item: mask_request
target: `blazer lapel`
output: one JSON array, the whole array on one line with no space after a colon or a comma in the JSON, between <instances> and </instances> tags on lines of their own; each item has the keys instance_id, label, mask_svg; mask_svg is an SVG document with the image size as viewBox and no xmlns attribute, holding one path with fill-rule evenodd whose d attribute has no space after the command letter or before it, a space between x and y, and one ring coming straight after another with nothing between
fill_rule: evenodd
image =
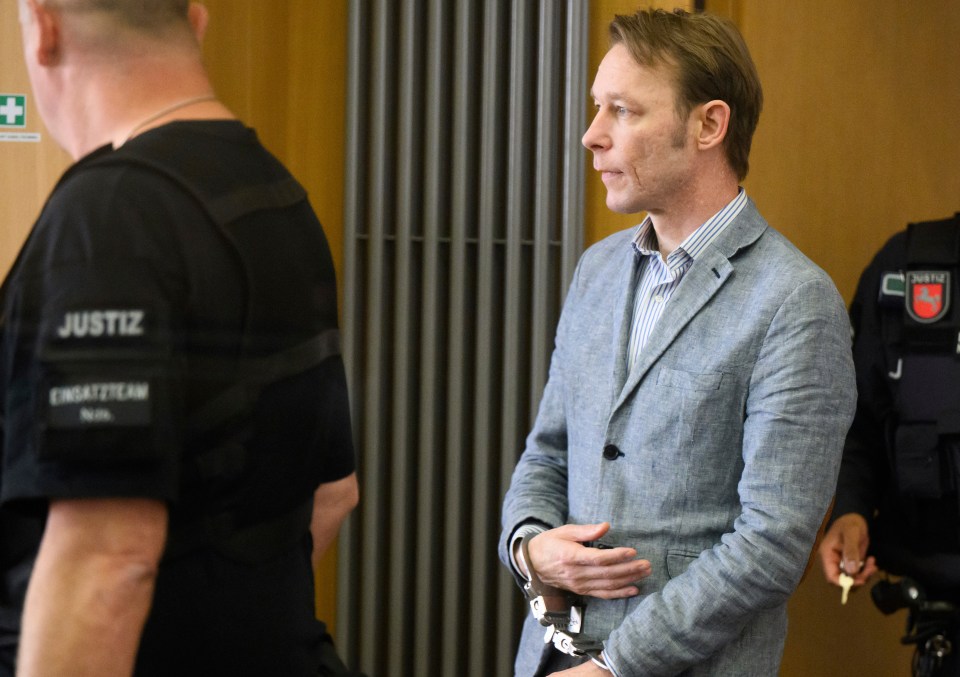
<instances>
[{"instance_id":1,"label":"blazer lapel","mask_svg":"<svg viewBox=\"0 0 960 677\"><path fill-rule=\"evenodd\" d=\"M614 411L622 406L650 369L669 347L683 329L702 309L719 290L734 271L734 267L730 259L739 249L753 243L767 227L752 202L748 201L742 212L695 261L672 296L662 315L643 348L637 362L625 381L616 381L624 384L614 407ZM626 370L626 346L619 352L621 369ZM628 336L632 313L627 315L621 332ZM632 306L633 288L631 283L628 306Z\"/></svg>"},{"instance_id":2,"label":"blazer lapel","mask_svg":"<svg viewBox=\"0 0 960 677\"><path fill-rule=\"evenodd\" d=\"M628 376L627 369L627 356L633 311L634 293L637 269L639 264L638 257L631 244L628 256L622 265L617 287L620 291L612 310L613 314L613 324L611 352L613 359L611 370L614 389L611 400L615 400L625 385Z\"/></svg>"}]
</instances>

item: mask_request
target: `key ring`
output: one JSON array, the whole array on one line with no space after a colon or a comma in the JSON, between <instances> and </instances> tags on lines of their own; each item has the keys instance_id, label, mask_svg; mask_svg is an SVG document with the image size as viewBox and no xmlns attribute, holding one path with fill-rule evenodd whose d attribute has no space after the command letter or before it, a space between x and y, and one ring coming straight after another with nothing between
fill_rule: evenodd
<instances>
[{"instance_id":1,"label":"key ring","mask_svg":"<svg viewBox=\"0 0 960 677\"><path fill-rule=\"evenodd\" d=\"M840 572L855 574L860 572L863 568L865 564L865 560L859 560L858 564L858 568L856 572L846 572L845 564L845 560L841 558L839 565Z\"/></svg>"}]
</instances>

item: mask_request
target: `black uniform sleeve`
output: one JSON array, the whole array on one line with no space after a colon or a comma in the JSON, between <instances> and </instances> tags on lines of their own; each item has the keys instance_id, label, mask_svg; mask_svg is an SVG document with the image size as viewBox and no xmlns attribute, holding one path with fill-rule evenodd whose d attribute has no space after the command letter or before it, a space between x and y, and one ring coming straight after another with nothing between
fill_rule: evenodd
<instances>
[{"instance_id":1,"label":"black uniform sleeve","mask_svg":"<svg viewBox=\"0 0 960 677\"><path fill-rule=\"evenodd\" d=\"M2 497L3 502L57 498L139 496L172 500L176 497L179 454L180 380L177 354L179 314L185 292L178 280L179 256L163 236L164 223L188 217L189 201L174 201L168 186L158 186L156 178L115 169L80 172L61 183L35 227L9 291L5 348L7 363L6 437Z\"/></svg>"},{"instance_id":2,"label":"black uniform sleeve","mask_svg":"<svg viewBox=\"0 0 960 677\"><path fill-rule=\"evenodd\" d=\"M862 274L850 311L853 334L853 354L857 378L858 402L854 420L846 440L839 478L833 516L837 517L851 512L862 514L869 522L880 505L882 493L889 480L889 470L886 456L885 423L892 409L893 402L888 373L896 369L896 364L889 364L884 342L883 317L885 310L879 303L881 284L884 273L902 269L905 235L900 232L884 246Z\"/></svg>"}]
</instances>

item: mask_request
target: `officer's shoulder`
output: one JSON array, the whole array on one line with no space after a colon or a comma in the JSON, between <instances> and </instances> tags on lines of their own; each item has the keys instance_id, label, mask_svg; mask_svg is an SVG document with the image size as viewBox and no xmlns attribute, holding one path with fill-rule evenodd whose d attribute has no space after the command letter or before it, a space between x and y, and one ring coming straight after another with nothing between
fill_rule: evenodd
<instances>
[{"instance_id":1,"label":"officer's shoulder","mask_svg":"<svg viewBox=\"0 0 960 677\"><path fill-rule=\"evenodd\" d=\"M141 163L127 161L122 158L106 157L70 170L63 178L51 196L52 202L73 210L86 204L95 211L103 209L112 209L124 204L135 211L154 210L158 204L166 204L179 192L170 190L177 183L151 167Z\"/></svg>"},{"instance_id":2,"label":"officer's shoulder","mask_svg":"<svg viewBox=\"0 0 960 677\"><path fill-rule=\"evenodd\" d=\"M114 183L127 182L146 183L156 176L156 172L141 164L118 157L107 156L103 158L97 158L82 162L70 168L61 180L57 187L60 192L71 192L88 189L94 186L99 186L102 191L105 182Z\"/></svg>"},{"instance_id":3,"label":"officer's shoulder","mask_svg":"<svg viewBox=\"0 0 960 677\"><path fill-rule=\"evenodd\" d=\"M907 236L906 230L901 230L892 235L876 253L869 267L881 271L895 271L904 268L906 258Z\"/></svg>"}]
</instances>

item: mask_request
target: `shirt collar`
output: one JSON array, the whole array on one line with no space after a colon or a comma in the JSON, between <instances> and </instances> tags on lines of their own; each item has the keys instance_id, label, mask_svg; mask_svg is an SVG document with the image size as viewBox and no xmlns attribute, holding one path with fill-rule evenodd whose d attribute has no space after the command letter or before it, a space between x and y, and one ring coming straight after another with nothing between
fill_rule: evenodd
<instances>
[{"instance_id":1,"label":"shirt collar","mask_svg":"<svg viewBox=\"0 0 960 677\"><path fill-rule=\"evenodd\" d=\"M678 257L683 256L694 259L711 244L736 217L741 213L747 202L747 198L744 188L739 188L737 196L706 221L687 237L668 258L669 259L679 252ZM631 243L637 253L644 256L659 255L658 241L649 214L637 227L635 235Z\"/></svg>"}]
</instances>

